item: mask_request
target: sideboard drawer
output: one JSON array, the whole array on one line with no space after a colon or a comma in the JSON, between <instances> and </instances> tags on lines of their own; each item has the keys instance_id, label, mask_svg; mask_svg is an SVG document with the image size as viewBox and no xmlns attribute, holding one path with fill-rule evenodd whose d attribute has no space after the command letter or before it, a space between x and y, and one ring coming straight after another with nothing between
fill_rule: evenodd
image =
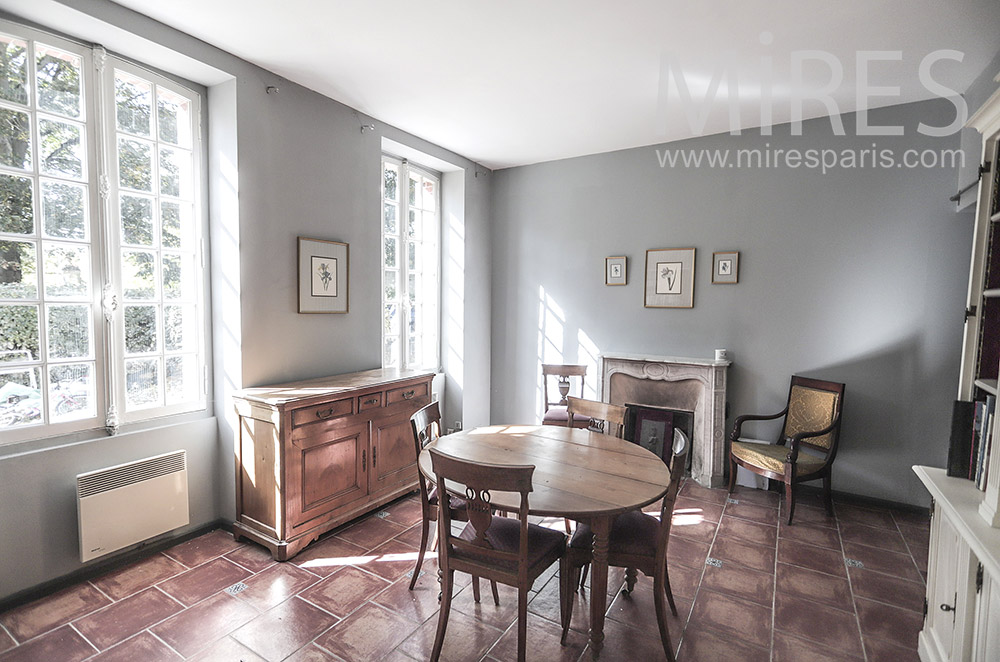
<instances>
[{"instance_id":1,"label":"sideboard drawer","mask_svg":"<svg viewBox=\"0 0 1000 662\"><path fill-rule=\"evenodd\" d=\"M324 421L353 414L354 398L348 398L325 403L311 407L299 409L292 412L292 423L293 427Z\"/></svg>"},{"instance_id":2,"label":"sideboard drawer","mask_svg":"<svg viewBox=\"0 0 1000 662\"><path fill-rule=\"evenodd\" d=\"M386 406L387 406L428 396L428 391L429 383L425 381L420 383L389 390L386 393Z\"/></svg>"},{"instance_id":3,"label":"sideboard drawer","mask_svg":"<svg viewBox=\"0 0 1000 662\"><path fill-rule=\"evenodd\" d=\"M358 411L361 412L371 409L378 408L382 406L383 393L378 392L376 393L372 393L358 397Z\"/></svg>"}]
</instances>

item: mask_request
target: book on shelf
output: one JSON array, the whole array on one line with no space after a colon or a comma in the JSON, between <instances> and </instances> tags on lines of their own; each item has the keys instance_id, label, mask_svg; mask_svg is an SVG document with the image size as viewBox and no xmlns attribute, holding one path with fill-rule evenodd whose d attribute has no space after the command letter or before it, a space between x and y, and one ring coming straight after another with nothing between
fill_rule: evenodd
<instances>
[{"instance_id":1,"label":"book on shelf","mask_svg":"<svg viewBox=\"0 0 1000 662\"><path fill-rule=\"evenodd\" d=\"M983 424L979 441L979 446L977 456L975 478L976 484L981 490L985 490L993 433L994 415L996 400L994 396L988 395L985 401L979 406L982 412Z\"/></svg>"},{"instance_id":2,"label":"book on shelf","mask_svg":"<svg viewBox=\"0 0 1000 662\"><path fill-rule=\"evenodd\" d=\"M975 404L970 401L956 400L953 406L947 470L947 476L969 478L975 408Z\"/></svg>"}]
</instances>

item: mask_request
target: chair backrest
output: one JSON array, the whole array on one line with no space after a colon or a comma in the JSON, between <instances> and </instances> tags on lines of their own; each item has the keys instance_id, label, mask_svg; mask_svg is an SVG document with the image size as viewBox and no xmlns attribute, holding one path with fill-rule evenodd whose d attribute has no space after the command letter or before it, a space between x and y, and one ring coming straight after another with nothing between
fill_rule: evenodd
<instances>
[{"instance_id":1,"label":"chair backrest","mask_svg":"<svg viewBox=\"0 0 1000 662\"><path fill-rule=\"evenodd\" d=\"M564 405L560 398L552 400L549 395L549 377L552 376L559 378L559 380L569 380L570 377L580 377L580 388L579 393L583 395L587 365L542 364L543 387L544 389L545 411L547 412L551 405Z\"/></svg>"},{"instance_id":2,"label":"chair backrest","mask_svg":"<svg viewBox=\"0 0 1000 662\"><path fill-rule=\"evenodd\" d=\"M445 490L466 500L469 523L474 536L457 537L452 530L449 509L441 509L439 516L439 549L442 556L442 569L459 564L464 559L480 563L507 564L517 563L518 569L526 568L528 547L528 493L532 491L533 466L500 465L466 461L430 448L433 469L439 486L445 486ZM521 524L518 554L497 550L491 540L491 526L494 520L491 492L519 492L521 496L518 518Z\"/></svg>"},{"instance_id":3,"label":"chair backrest","mask_svg":"<svg viewBox=\"0 0 1000 662\"><path fill-rule=\"evenodd\" d=\"M438 402L434 401L415 412L410 418L411 428L415 446L415 457L419 458L420 452L430 443L441 436L441 416ZM428 498L428 492L425 478L419 470L417 471L422 502L427 504Z\"/></svg>"},{"instance_id":4,"label":"chair backrest","mask_svg":"<svg viewBox=\"0 0 1000 662\"><path fill-rule=\"evenodd\" d=\"M661 551L661 546L665 548L669 535L674 507L686 464L686 458L690 448L690 442L686 434L681 430L675 428L673 434L673 443L669 446L671 455L669 463L670 473L670 484L662 502L660 518L660 526L657 537L657 551ZM666 449L663 455L667 455Z\"/></svg>"},{"instance_id":5,"label":"chair backrest","mask_svg":"<svg viewBox=\"0 0 1000 662\"><path fill-rule=\"evenodd\" d=\"M839 419L842 409L845 388L846 384L793 376L790 383L787 411L780 439L787 439L799 433L825 429L837 422L832 431L819 437L803 438L802 444L831 455L835 453L840 431Z\"/></svg>"},{"instance_id":6,"label":"chair backrest","mask_svg":"<svg viewBox=\"0 0 1000 662\"><path fill-rule=\"evenodd\" d=\"M607 424L607 430L602 425L598 429L621 439L623 433L626 410L624 406L616 405L569 396L567 410L568 416L567 427L574 427L574 416L588 417L594 420L603 422ZM592 424L591 428L595 429Z\"/></svg>"}]
</instances>

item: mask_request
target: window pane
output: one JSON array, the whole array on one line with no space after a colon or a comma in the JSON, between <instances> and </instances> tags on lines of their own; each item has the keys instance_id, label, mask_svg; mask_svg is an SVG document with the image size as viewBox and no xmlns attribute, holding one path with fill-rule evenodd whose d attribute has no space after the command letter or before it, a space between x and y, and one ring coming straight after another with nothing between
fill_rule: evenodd
<instances>
[{"instance_id":1,"label":"window pane","mask_svg":"<svg viewBox=\"0 0 1000 662\"><path fill-rule=\"evenodd\" d=\"M389 234L395 234L397 231L397 206L390 203L384 203L384 233Z\"/></svg>"},{"instance_id":2,"label":"window pane","mask_svg":"<svg viewBox=\"0 0 1000 662\"><path fill-rule=\"evenodd\" d=\"M164 309L164 347L166 351L185 351L192 352L197 350L197 323L198 319L195 305L166 305Z\"/></svg>"},{"instance_id":3,"label":"window pane","mask_svg":"<svg viewBox=\"0 0 1000 662\"><path fill-rule=\"evenodd\" d=\"M182 356L168 356L165 361L165 369L166 405L192 401L198 399L198 379L196 358L192 354Z\"/></svg>"},{"instance_id":4,"label":"window pane","mask_svg":"<svg viewBox=\"0 0 1000 662\"><path fill-rule=\"evenodd\" d=\"M163 280L163 296L167 299L180 299L193 300L193 283L194 267L192 257L173 254L164 254L162 258Z\"/></svg>"},{"instance_id":5,"label":"window pane","mask_svg":"<svg viewBox=\"0 0 1000 662\"><path fill-rule=\"evenodd\" d=\"M42 404L40 387L41 381L41 372L39 368L0 372L0 429L42 422Z\"/></svg>"},{"instance_id":6,"label":"window pane","mask_svg":"<svg viewBox=\"0 0 1000 662\"><path fill-rule=\"evenodd\" d=\"M408 210L407 231L407 237L412 239L419 237L419 224L420 212L411 208Z\"/></svg>"},{"instance_id":7,"label":"window pane","mask_svg":"<svg viewBox=\"0 0 1000 662\"><path fill-rule=\"evenodd\" d=\"M43 230L46 237L84 240L88 237L87 216L87 190L85 186L61 182L41 181Z\"/></svg>"},{"instance_id":8,"label":"window pane","mask_svg":"<svg viewBox=\"0 0 1000 662\"><path fill-rule=\"evenodd\" d=\"M31 242L0 241L0 299L36 299L38 295L36 252L35 244Z\"/></svg>"},{"instance_id":9,"label":"window pane","mask_svg":"<svg viewBox=\"0 0 1000 662\"><path fill-rule=\"evenodd\" d=\"M423 184L422 208L429 211L436 211L436 186L434 180L424 179Z\"/></svg>"},{"instance_id":10,"label":"window pane","mask_svg":"<svg viewBox=\"0 0 1000 662\"><path fill-rule=\"evenodd\" d=\"M154 240L153 221L153 198L124 194L120 194L120 205L121 233L122 243L134 245L152 246Z\"/></svg>"},{"instance_id":11,"label":"window pane","mask_svg":"<svg viewBox=\"0 0 1000 662\"><path fill-rule=\"evenodd\" d=\"M150 144L139 140L125 139L120 138L118 142L119 180L120 186L141 191L152 192L152 148Z\"/></svg>"},{"instance_id":12,"label":"window pane","mask_svg":"<svg viewBox=\"0 0 1000 662\"><path fill-rule=\"evenodd\" d=\"M48 355L49 359L82 358L90 358L92 353L90 340L91 334L90 307L83 305L53 305L47 307Z\"/></svg>"},{"instance_id":13,"label":"window pane","mask_svg":"<svg viewBox=\"0 0 1000 662\"><path fill-rule=\"evenodd\" d=\"M415 205L418 201L419 190L418 186L419 184L417 179L411 176L409 179L409 187L408 200L410 205Z\"/></svg>"},{"instance_id":14,"label":"window pane","mask_svg":"<svg viewBox=\"0 0 1000 662\"><path fill-rule=\"evenodd\" d=\"M417 246L415 242L409 241L411 242L407 242L407 258L408 268L411 270L417 270Z\"/></svg>"},{"instance_id":15,"label":"window pane","mask_svg":"<svg viewBox=\"0 0 1000 662\"><path fill-rule=\"evenodd\" d=\"M193 233L190 205L173 202L163 201L161 205L161 241L163 246L169 248L192 248L191 237Z\"/></svg>"},{"instance_id":16,"label":"window pane","mask_svg":"<svg viewBox=\"0 0 1000 662\"><path fill-rule=\"evenodd\" d=\"M399 307L397 304L389 304L384 306L384 335L389 336L398 336L400 332Z\"/></svg>"},{"instance_id":17,"label":"window pane","mask_svg":"<svg viewBox=\"0 0 1000 662\"><path fill-rule=\"evenodd\" d=\"M128 251L123 251L121 264L123 297L128 300L146 300L153 299L156 294L155 263L155 256L152 252Z\"/></svg>"},{"instance_id":18,"label":"window pane","mask_svg":"<svg viewBox=\"0 0 1000 662\"><path fill-rule=\"evenodd\" d=\"M417 346L418 348L417 338L414 334L408 337L407 364L411 366L417 364Z\"/></svg>"},{"instance_id":19,"label":"window pane","mask_svg":"<svg viewBox=\"0 0 1000 662\"><path fill-rule=\"evenodd\" d=\"M126 372L126 404L128 409L134 409L158 405L161 400L160 394L159 359L149 359L129 360L125 362Z\"/></svg>"},{"instance_id":20,"label":"window pane","mask_svg":"<svg viewBox=\"0 0 1000 662\"><path fill-rule=\"evenodd\" d=\"M8 109L0 108L0 165L26 170L31 169L32 165L31 132L30 121L28 113Z\"/></svg>"},{"instance_id":21,"label":"window pane","mask_svg":"<svg viewBox=\"0 0 1000 662\"><path fill-rule=\"evenodd\" d=\"M419 285L421 280L417 274L412 272L408 274L408 299L411 303L415 301L419 291Z\"/></svg>"},{"instance_id":22,"label":"window pane","mask_svg":"<svg viewBox=\"0 0 1000 662\"><path fill-rule=\"evenodd\" d=\"M124 307L125 344L126 352L130 354L142 354L157 351L157 329L156 306L141 306L129 305Z\"/></svg>"},{"instance_id":23,"label":"window pane","mask_svg":"<svg viewBox=\"0 0 1000 662\"><path fill-rule=\"evenodd\" d=\"M386 237L384 243L384 257L383 266L393 268L397 267L397 258L396 254L397 242L396 238Z\"/></svg>"},{"instance_id":24,"label":"window pane","mask_svg":"<svg viewBox=\"0 0 1000 662\"><path fill-rule=\"evenodd\" d=\"M189 100L168 90L158 87L157 91L158 131L159 139L165 142L186 147L191 146L191 133L190 104Z\"/></svg>"},{"instance_id":25,"label":"window pane","mask_svg":"<svg viewBox=\"0 0 1000 662\"><path fill-rule=\"evenodd\" d=\"M96 415L96 397L93 364L89 363L50 366L49 371L49 397L50 417L51 421L65 421L92 417Z\"/></svg>"},{"instance_id":26,"label":"window pane","mask_svg":"<svg viewBox=\"0 0 1000 662\"><path fill-rule=\"evenodd\" d=\"M399 347L398 338L394 337L385 338L385 343L383 355L383 366L388 368L395 367L399 367Z\"/></svg>"},{"instance_id":27,"label":"window pane","mask_svg":"<svg viewBox=\"0 0 1000 662\"><path fill-rule=\"evenodd\" d=\"M0 174L0 232L30 234L34 231L32 182L29 178Z\"/></svg>"},{"instance_id":28,"label":"window pane","mask_svg":"<svg viewBox=\"0 0 1000 662\"><path fill-rule=\"evenodd\" d=\"M144 136L150 136L151 130L152 100L152 87L150 83L139 78L120 71L115 71L115 82L116 120L118 130Z\"/></svg>"},{"instance_id":29,"label":"window pane","mask_svg":"<svg viewBox=\"0 0 1000 662\"><path fill-rule=\"evenodd\" d=\"M81 125L42 118L39 120L40 142L40 171L46 174L64 176L77 179L83 178L84 172L84 149Z\"/></svg>"},{"instance_id":30,"label":"window pane","mask_svg":"<svg viewBox=\"0 0 1000 662\"><path fill-rule=\"evenodd\" d=\"M168 196L189 198L191 182L191 153L186 151L164 148L160 148L160 194Z\"/></svg>"},{"instance_id":31,"label":"window pane","mask_svg":"<svg viewBox=\"0 0 1000 662\"><path fill-rule=\"evenodd\" d=\"M26 41L0 35L0 98L23 105L27 105L27 45Z\"/></svg>"},{"instance_id":32,"label":"window pane","mask_svg":"<svg viewBox=\"0 0 1000 662\"><path fill-rule=\"evenodd\" d=\"M384 299L387 301L396 301L398 295L397 288L398 272L391 270L384 270Z\"/></svg>"},{"instance_id":33,"label":"window pane","mask_svg":"<svg viewBox=\"0 0 1000 662\"><path fill-rule=\"evenodd\" d=\"M47 242L43 244L45 296L59 298L89 298L91 290L90 286L91 280L90 247L68 244L57 244Z\"/></svg>"},{"instance_id":34,"label":"window pane","mask_svg":"<svg viewBox=\"0 0 1000 662\"><path fill-rule=\"evenodd\" d=\"M0 346L0 362L12 362L35 361L40 359L39 349L40 345L38 305L0 305L0 338L2 342Z\"/></svg>"},{"instance_id":35,"label":"window pane","mask_svg":"<svg viewBox=\"0 0 1000 662\"><path fill-rule=\"evenodd\" d=\"M418 306L412 304L406 307L408 327L408 333L412 335L417 331L417 322Z\"/></svg>"},{"instance_id":36,"label":"window pane","mask_svg":"<svg viewBox=\"0 0 1000 662\"><path fill-rule=\"evenodd\" d=\"M398 202L398 171L396 167L389 164L384 164L384 197L386 200Z\"/></svg>"},{"instance_id":37,"label":"window pane","mask_svg":"<svg viewBox=\"0 0 1000 662\"><path fill-rule=\"evenodd\" d=\"M78 119L82 114L82 89L81 85L82 57L36 43L36 83L38 90L38 108Z\"/></svg>"}]
</instances>

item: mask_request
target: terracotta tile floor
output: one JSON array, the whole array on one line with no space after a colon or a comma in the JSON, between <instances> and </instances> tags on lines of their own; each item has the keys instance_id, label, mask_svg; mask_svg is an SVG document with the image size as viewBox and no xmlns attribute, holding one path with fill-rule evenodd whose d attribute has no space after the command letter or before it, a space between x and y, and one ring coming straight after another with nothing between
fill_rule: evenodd
<instances>
[{"instance_id":1,"label":"terracotta tile floor","mask_svg":"<svg viewBox=\"0 0 1000 662\"><path fill-rule=\"evenodd\" d=\"M329 534L288 563L276 564L261 546L236 542L220 529L103 576L0 614L0 662L165 661L172 660L302 662L387 660L397 662L428 659L437 620L436 560L430 554L414 592L406 588L419 539L420 508L413 495ZM795 526L781 524L783 504L779 494L743 489L732 496L686 481L678 499L669 552L671 582L680 614L668 624L681 661L914 661L923 601L928 521L911 513L836 504L836 518L827 518L816 498L805 494L797 505ZM501 605L474 602L468 576L459 578L443 656L444 660L516 660L516 600L513 590L500 586ZM663 658L652 604L652 581L643 577L630 597L619 594L624 572L611 569L604 660L646 661ZM586 631L590 612L586 589L577 596L569 644L560 647L558 580L554 567L536 582L529 607L528 660L590 660ZM561 529L562 519L549 523Z\"/></svg>"}]
</instances>

